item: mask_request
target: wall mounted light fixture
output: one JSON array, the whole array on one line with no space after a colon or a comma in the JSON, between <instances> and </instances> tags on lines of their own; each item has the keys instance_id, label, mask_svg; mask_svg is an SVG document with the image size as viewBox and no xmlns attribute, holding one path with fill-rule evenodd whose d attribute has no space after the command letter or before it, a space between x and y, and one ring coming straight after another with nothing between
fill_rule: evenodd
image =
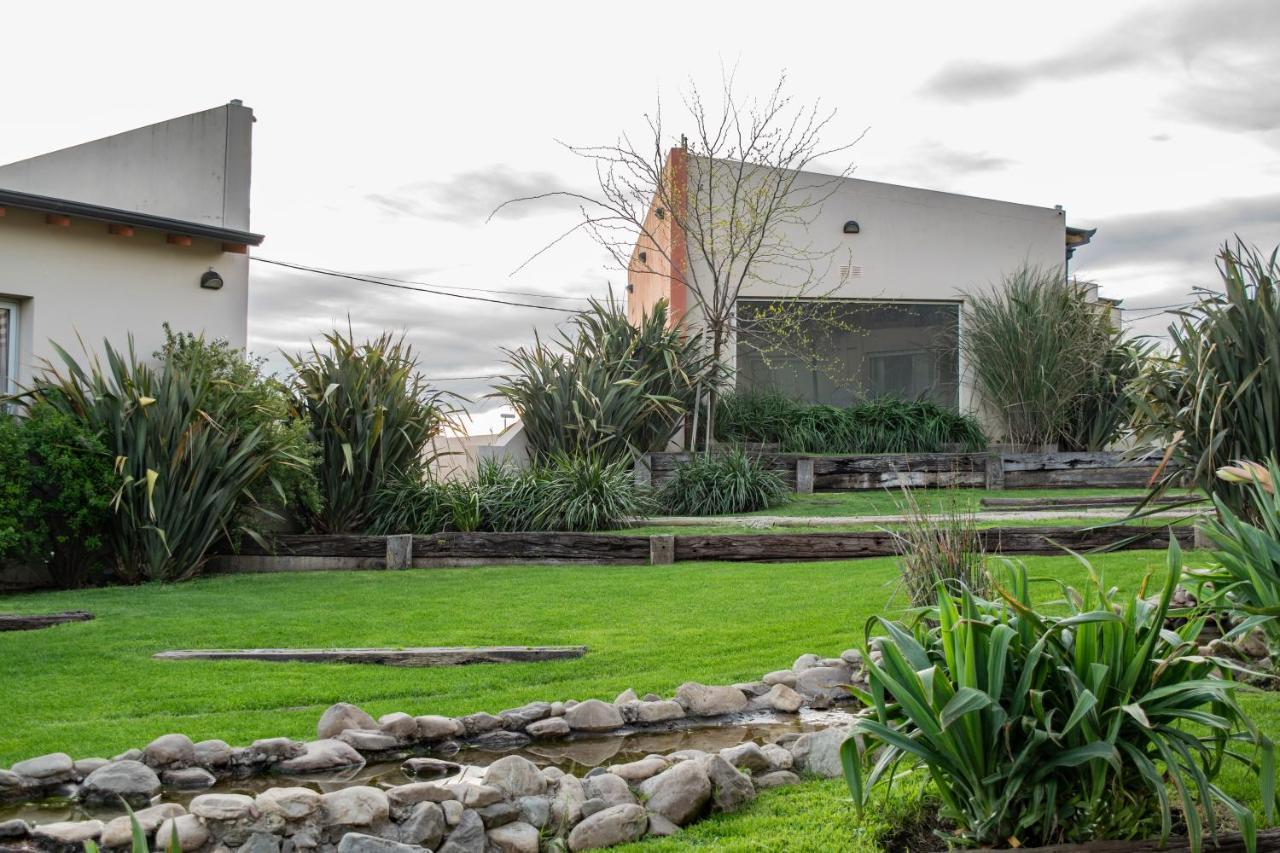
<instances>
[{"instance_id":1,"label":"wall mounted light fixture","mask_svg":"<svg viewBox=\"0 0 1280 853\"><path fill-rule=\"evenodd\" d=\"M217 290L222 288L224 282L220 275L211 268L200 277L200 287L204 289Z\"/></svg>"},{"instance_id":2,"label":"wall mounted light fixture","mask_svg":"<svg viewBox=\"0 0 1280 853\"><path fill-rule=\"evenodd\" d=\"M860 233L860 227L858 221L850 220L843 225L843 233L848 234L856 234Z\"/></svg>"}]
</instances>

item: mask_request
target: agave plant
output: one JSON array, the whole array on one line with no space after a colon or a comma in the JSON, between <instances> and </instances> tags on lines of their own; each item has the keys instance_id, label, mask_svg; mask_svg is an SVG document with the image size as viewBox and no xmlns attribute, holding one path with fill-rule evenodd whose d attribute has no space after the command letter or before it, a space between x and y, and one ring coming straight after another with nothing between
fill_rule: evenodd
<instances>
[{"instance_id":1,"label":"agave plant","mask_svg":"<svg viewBox=\"0 0 1280 853\"><path fill-rule=\"evenodd\" d=\"M293 455L286 446L265 441L262 425L247 429L237 426L242 396L227 392L208 371L186 369L174 362L164 362L158 370L138 360L131 341L127 352L120 352L104 341L105 369L96 358L86 368L58 346L62 369L48 363L22 398L31 403L42 403L76 418L100 437L113 457L119 484L112 501L111 546L122 580L181 580L200 573L213 543L230 537L244 506L254 504L259 485L273 481L280 470L306 470L310 461ZM242 522L235 529L261 540L260 532ZM270 491L284 493L278 481Z\"/></svg>"},{"instance_id":2,"label":"agave plant","mask_svg":"<svg viewBox=\"0 0 1280 853\"><path fill-rule=\"evenodd\" d=\"M1221 292L1199 288L1197 304L1179 313L1168 331L1173 347L1167 358L1153 359L1136 384L1141 440L1167 446L1170 464L1161 485L1172 485L1189 470L1196 486L1218 496L1238 514L1251 512L1245 493L1225 487L1215 475L1217 469L1237 459L1266 459L1280 448L1280 290L1280 247L1267 256L1237 240L1235 245L1222 247L1217 264L1225 286Z\"/></svg>"},{"instance_id":3,"label":"agave plant","mask_svg":"<svg viewBox=\"0 0 1280 853\"><path fill-rule=\"evenodd\" d=\"M871 714L857 723L840 751L846 778L858 809L866 805L871 790L905 765L925 768L942 802L941 817L957 826L949 841L968 846L1042 844L1171 835L1175 805L1179 808L1195 852L1205 829L1217 835L1215 804L1226 808L1235 818L1251 851L1257 838L1254 812L1221 790L1215 781L1227 761L1238 762L1257 778L1267 820L1273 819L1277 801L1274 746L1236 702L1243 685L1220 677L1233 663L1199 655L1196 642L1205 619L1190 618L1174 632L1164 624L1183 567L1176 541L1170 547L1160 594L1154 601L1119 595L1090 570L1091 582L1083 594L1068 590L1070 613L1062 617L1044 616L1032 604L1026 570L1015 566L997 601L983 599L964 588L956 595L939 586L936 606L912 626L875 616L869 626L884 632L870 639L869 693L859 694Z\"/></svg>"},{"instance_id":4,"label":"agave plant","mask_svg":"<svg viewBox=\"0 0 1280 853\"><path fill-rule=\"evenodd\" d=\"M453 412L444 393L430 388L417 371L417 362L408 343L387 333L365 343L357 343L351 330L345 336L337 330L323 337L329 347L288 357L295 374L293 382L294 406L308 424L321 453L317 473L323 506L311 516L315 529L331 533L363 531L372 519L374 500L380 489L395 476L422 470L431 460L430 444L452 420Z\"/></svg>"},{"instance_id":5,"label":"agave plant","mask_svg":"<svg viewBox=\"0 0 1280 853\"><path fill-rule=\"evenodd\" d=\"M615 461L660 448L670 439L681 419L695 407L699 381L708 375L710 361L702 351L701 338L668 326L667 304L662 300L634 326L616 303L592 301L588 309L574 317L571 328L552 344L538 339L532 347L506 352L512 373L495 386L496 395L506 398L520 416L533 453L546 460L558 452L580 455L596 455Z\"/></svg>"}]
</instances>

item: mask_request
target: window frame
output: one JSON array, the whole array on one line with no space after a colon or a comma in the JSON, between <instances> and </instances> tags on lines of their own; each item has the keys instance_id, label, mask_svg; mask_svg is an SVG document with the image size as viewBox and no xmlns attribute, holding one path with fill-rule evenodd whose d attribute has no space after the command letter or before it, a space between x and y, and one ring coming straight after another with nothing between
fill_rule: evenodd
<instances>
[{"instance_id":1,"label":"window frame","mask_svg":"<svg viewBox=\"0 0 1280 853\"><path fill-rule=\"evenodd\" d=\"M7 373L0 384L0 395L17 393L17 386L18 348L21 317L21 307L16 301L5 299L0 299L0 310L7 310L9 314L8 333L6 360Z\"/></svg>"}]
</instances>

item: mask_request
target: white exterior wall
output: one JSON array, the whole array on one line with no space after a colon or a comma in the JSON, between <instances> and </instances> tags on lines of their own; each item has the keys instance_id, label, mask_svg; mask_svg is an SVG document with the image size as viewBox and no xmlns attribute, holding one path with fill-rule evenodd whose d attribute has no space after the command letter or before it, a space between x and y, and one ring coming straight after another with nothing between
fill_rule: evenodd
<instances>
[{"instance_id":1,"label":"white exterior wall","mask_svg":"<svg viewBox=\"0 0 1280 853\"><path fill-rule=\"evenodd\" d=\"M163 340L162 324L167 321L177 331L204 332L208 337L222 337L240 348L247 343L248 255L223 252L219 242L194 238L190 247L167 244L163 233L138 228L130 238L109 235L105 223L73 218L69 227L47 226L42 214L10 208L0 222L0 301L17 301L19 314L17 383L26 384L42 358L58 363L51 340L78 358L82 357L79 339L96 352L105 338L118 348L126 346L131 331L138 354L149 358ZM225 281L221 290L200 289L200 276L212 267Z\"/></svg>"},{"instance_id":2,"label":"white exterior wall","mask_svg":"<svg viewBox=\"0 0 1280 853\"><path fill-rule=\"evenodd\" d=\"M162 324L167 322L177 331L202 332L242 348L247 344L248 255L224 251L219 240L192 236L190 247L167 243L165 233L136 226L132 237L109 235L108 223L72 216L69 226L46 225L45 214L11 207L0 218L0 301L17 302L19 311L17 383L27 383L42 358L57 362L51 341L82 358L80 341L96 352L104 339L123 349L131 332L139 355L149 357L163 340ZM249 207L252 111L236 102L0 167L0 188L170 218L203 225L249 232ZM199 278L211 268L225 281L221 290L200 289Z\"/></svg>"},{"instance_id":3,"label":"white exterior wall","mask_svg":"<svg viewBox=\"0 0 1280 853\"><path fill-rule=\"evenodd\" d=\"M882 301L932 301L963 302L963 292L998 287L1003 275L1025 264L1060 268L1065 262L1065 213L1058 209L992 200L851 178L843 179L832 189L830 176L801 174L796 187L829 185L812 191L814 197L826 197L820 208L808 212L809 223L788 225L783 238L791 244L823 257L814 267L817 279L799 291L807 275L803 272L776 268L759 270L758 281L747 283L740 294L742 298L783 298L803 296ZM964 361L960 359L960 410L973 412L977 407ZM692 240L689 248L692 277L700 282L708 279ZM848 219L859 222L860 234L843 234L843 226ZM688 320L696 325L699 312L691 296ZM841 267L847 264L857 268L842 282ZM730 344L727 355L733 360L736 348Z\"/></svg>"}]
</instances>

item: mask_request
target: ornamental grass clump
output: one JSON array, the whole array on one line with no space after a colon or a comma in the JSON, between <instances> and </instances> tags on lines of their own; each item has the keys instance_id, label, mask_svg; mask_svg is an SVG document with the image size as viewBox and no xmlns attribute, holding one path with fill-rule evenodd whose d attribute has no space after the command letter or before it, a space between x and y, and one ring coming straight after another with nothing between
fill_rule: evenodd
<instances>
[{"instance_id":1,"label":"ornamental grass clump","mask_svg":"<svg viewBox=\"0 0 1280 853\"><path fill-rule=\"evenodd\" d=\"M988 595L990 588L983 537L978 528L976 511L968 508L955 489L951 489L940 511L930 512L923 509L913 489L904 487L900 510L905 516L905 523L889 531L897 554L901 585L913 607L923 607L933 603L940 586L954 593L967 589L980 596Z\"/></svg>"},{"instance_id":2,"label":"ornamental grass clump","mask_svg":"<svg viewBox=\"0 0 1280 853\"><path fill-rule=\"evenodd\" d=\"M417 359L404 339L387 333L367 342L357 343L352 332L335 331L323 337L328 348L311 347L310 352L288 357L294 373L292 387L295 408L319 446L319 463L315 471L322 503L307 515L314 530L326 533L361 532L371 524L375 496L391 478L405 472L424 471L431 460L431 443L452 421L454 412L445 393L431 388L417 371Z\"/></svg>"},{"instance_id":3,"label":"ornamental grass clump","mask_svg":"<svg viewBox=\"0 0 1280 853\"><path fill-rule=\"evenodd\" d=\"M1008 582L992 600L939 586L935 607L908 623L875 616L870 623L869 692L858 695L871 714L855 723L840 752L846 778L858 809L865 807L873 790L903 769L924 767L941 802L940 816L955 827L946 841L962 846L1028 846L1171 835L1176 815L1183 821L1193 851L1199 851L1204 830L1217 837L1220 807L1233 815L1251 851L1256 844L1256 818L1251 809L1226 794L1215 781L1229 761L1256 777L1267 821L1273 820L1277 801L1274 746L1236 701L1245 685L1222 678L1235 664L1198 654L1197 643L1205 618L1195 615L1173 631L1164 622L1183 567L1178 547L1172 541L1157 598L1118 594L1090 569L1091 582L1081 593L1067 588L1066 616L1046 616L1032 604L1025 567L1011 566Z\"/></svg>"},{"instance_id":4,"label":"ornamental grass clump","mask_svg":"<svg viewBox=\"0 0 1280 853\"><path fill-rule=\"evenodd\" d=\"M728 451L693 455L687 461L677 464L671 478L658 491L657 502L662 511L672 515L723 515L761 510L786 502L789 494L786 484L777 474L764 468L757 458L737 447Z\"/></svg>"}]
</instances>

